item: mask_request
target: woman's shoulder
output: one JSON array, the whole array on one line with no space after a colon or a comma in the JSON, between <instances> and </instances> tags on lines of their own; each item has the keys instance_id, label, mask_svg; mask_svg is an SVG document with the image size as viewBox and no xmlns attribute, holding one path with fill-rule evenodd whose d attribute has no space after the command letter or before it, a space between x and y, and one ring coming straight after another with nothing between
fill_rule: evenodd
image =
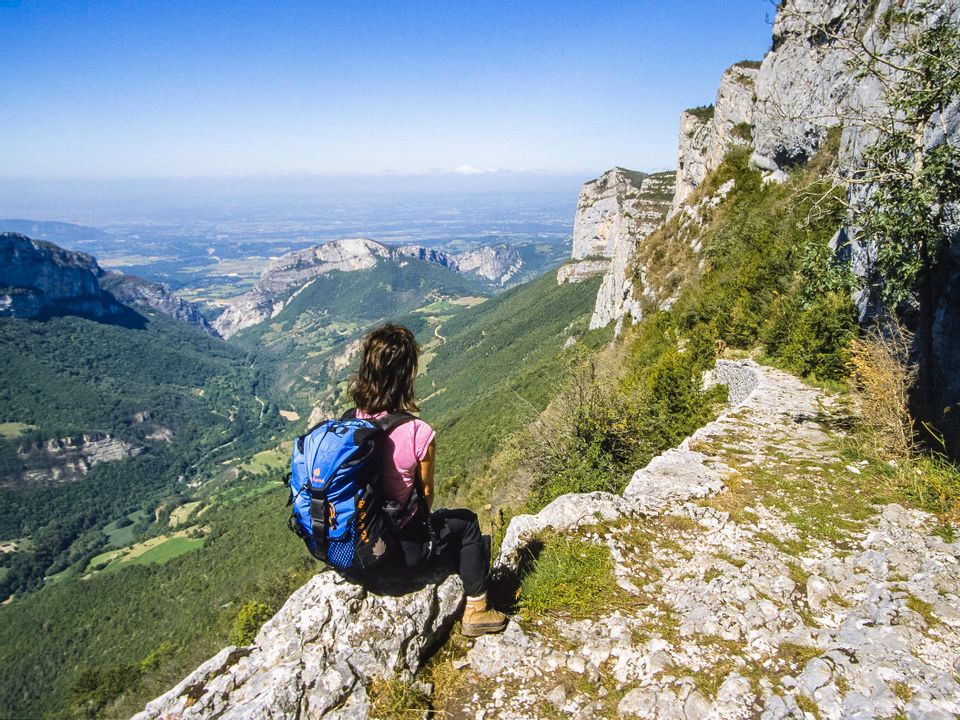
<instances>
[{"instance_id":1,"label":"woman's shoulder","mask_svg":"<svg viewBox=\"0 0 960 720\"><path fill-rule=\"evenodd\" d=\"M413 419L400 425L391 432L390 436L395 442L408 443L412 447L417 459L421 459L425 456L428 446L434 441L436 433L428 423L420 418L414 417Z\"/></svg>"}]
</instances>

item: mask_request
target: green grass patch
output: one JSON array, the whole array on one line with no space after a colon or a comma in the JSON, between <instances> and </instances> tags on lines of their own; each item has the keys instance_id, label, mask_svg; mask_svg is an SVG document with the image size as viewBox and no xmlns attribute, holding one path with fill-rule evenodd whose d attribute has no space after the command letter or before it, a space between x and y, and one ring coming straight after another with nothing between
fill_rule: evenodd
<instances>
[{"instance_id":1,"label":"green grass patch","mask_svg":"<svg viewBox=\"0 0 960 720\"><path fill-rule=\"evenodd\" d=\"M573 618L595 617L599 606L607 602L614 602L621 595L614 573L614 564L607 547L561 536L554 536L546 541L533 569L522 581L520 599L520 610L527 619L557 614Z\"/></svg>"},{"instance_id":2,"label":"green grass patch","mask_svg":"<svg viewBox=\"0 0 960 720\"><path fill-rule=\"evenodd\" d=\"M147 519L147 512L140 510L133 513L128 514L121 519L113 522L104 527L103 531L107 536L109 546L114 547L124 547L135 543L138 527Z\"/></svg>"},{"instance_id":3,"label":"green grass patch","mask_svg":"<svg viewBox=\"0 0 960 720\"><path fill-rule=\"evenodd\" d=\"M290 448L287 444L257 453L240 465L239 469L253 475L258 475L268 473L285 468L289 465L290 459Z\"/></svg>"},{"instance_id":4,"label":"green grass patch","mask_svg":"<svg viewBox=\"0 0 960 720\"><path fill-rule=\"evenodd\" d=\"M152 563L162 564L193 550L200 548L204 545L206 538L174 537L134 558L128 561L124 561L124 564L131 564L144 565Z\"/></svg>"},{"instance_id":5,"label":"green grass patch","mask_svg":"<svg viewBox=\"0 0 960 720\"><path fill-rule=\"evenodd\" d=\"M14 439L20 436L30 430L37 429L38 426L26 423L18 422L0 422L0 438L9 439Z\"/></svg>"}]
</instances>

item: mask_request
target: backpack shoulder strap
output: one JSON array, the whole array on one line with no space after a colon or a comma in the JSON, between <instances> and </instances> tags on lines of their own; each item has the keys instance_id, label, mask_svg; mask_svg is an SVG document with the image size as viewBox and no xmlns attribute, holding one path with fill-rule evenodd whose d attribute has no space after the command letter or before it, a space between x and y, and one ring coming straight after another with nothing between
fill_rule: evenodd
<instances>
[{"instance_id":1,"label":"backpack shoulder strap","mask_svg":"<svg viewBox=\"0 0 960 720\"><path fill-rule=\"evenodd\" d=\"M381 418L375 421L383 430L387 434L397 427L405 423L417 419L413 414L402 412L404 413L396 413L388 414Z\"/></svg>"},{"instance_id":2,"label":"backpack shoulder strap","mask_svg":"<svg viewBox=\"0 0 960 720\"><path fill-rule=\"evenodd\" d=\"M405 412L387 414L379 419L369 418L371 422L379 426L384 432L388 433L400 425L416 419L416 416ZM356 419L357 413L357 407L346 410L339 419L342 421L352 420Z\"/></svg>"}]
</instances>

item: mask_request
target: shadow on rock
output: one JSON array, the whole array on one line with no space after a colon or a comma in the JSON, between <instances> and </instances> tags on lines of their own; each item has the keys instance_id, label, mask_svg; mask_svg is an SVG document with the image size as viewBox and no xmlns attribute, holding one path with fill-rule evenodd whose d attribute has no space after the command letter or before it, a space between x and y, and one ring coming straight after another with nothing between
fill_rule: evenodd
<instances>
[{"instance_id":1,"label":"shadow on rock","mask_svg":"<svg viewBox=\"0 0 960 720\"><path fill-rule=\"evenodd\" d=\"M385 567L377 568L368 572L340 572L339 574L347 580L360 586L372 594L393 597L399 597L419 591L428 586L442 583L453 571L440 563L432 563L421 568L406 568L400 563L392 563ZM337 572L329 568L328 572Z\"/></svg>"},{"instance_id":2,"label":"shadow on rock","mask_svg":"<svg viewBox=\"0 0 960 720\"><path fill-rule=\"evenodd\" d=\"M516 568L502 566L495 568L491 580L489 594L493 606L512 615L518 611L518 602L520 598L520 588L524 579L535 568L536 563L544 548L544 543L538 538L532 538L519 553L519 559Z\"/></svg>"}]
</instances>

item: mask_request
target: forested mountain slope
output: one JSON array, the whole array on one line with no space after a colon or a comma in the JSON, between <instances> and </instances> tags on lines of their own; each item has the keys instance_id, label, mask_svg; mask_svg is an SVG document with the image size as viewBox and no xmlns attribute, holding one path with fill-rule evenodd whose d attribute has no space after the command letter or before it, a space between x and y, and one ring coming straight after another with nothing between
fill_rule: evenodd
<instances>
[{"instance_id":1,"label":"forested mountain slope","mask_svg":"<svg viewBox=\"0 0 960 720\"><path fill-rule=\"evenodd\" d=\"M542 408L551 394L545 379L554 375L568 338L584 339L597 280L558 287L555 272L472 307L435 299L437 292L453 300L476 287L441 268L403 267L388 262L367 271L330 274L303 291L276 318L225 343L171 321L151 319L145 330L118 330L75 318L60 318L58 324L24 324L19 332L53 333L55 342L63 342L68 328L88 338L92 353L88 393L104 392L122 382L136 387L139 371L128 356L134 346L146 372L128 406L141 407L153 387L168 389L172 406L187 413L189 424L161 403L150 421L164 421L179 436L196 437L197 455L185 455L177 466L181 473L200 458L205 438L219 438L228 419L210 415L203 402L230 399L240 439L184 474L206 480L199 488L180 488L177 498L137 491L136 502L117 511L164 508L155 522L140 521L148 536L164 542L157 549L135 546L116 558L91 541L90 550L73 564L79 573L0 609L0 659L11 671L0 704L5 712L19 714L105 712L109 717L131 713L143 699L155 695L244 626L244 616L258 622L278 608L289 593L317 569L286 525L286 490L282 483L287 448L251 457L250 432L258 441L286 439L305 424L266 419L298 395L269 395L264 385L297 373L282 364L319 375L331 354L312 355L344 327L353 336L373 321L390 318L413 326L426 347L420 397L425 398L422 415L441 430L441 499L480 474L503 438L529 421L530 405ZM170 352L191 362L193 342L200 342L207 364L191 371L171 360ZM189 552L168 558L157 554L177 543L194 543ZM71 354L51 374L60 378L74 373ZM77 422L104 417L93 402ZM275 404L263 416L255 395ZM331 294L344 302L335 308L321 304ZM102 402L123 417L126 404ZM341 381L350 370L345 363L332 376ZM108 354L117 367L93 362ZM163 442L160 446L173 460L175 448ZM37 667L47 679L41 686L34 678ZM386 286L398 290L396 299L386 295ZM247 386L226 385L243 377ZM151 450L148 462L157 462L157 451ZM332 399L343 402L342 387ZM89 532L102 544L101 532Z\"/></svg>"},{"instance_id":2,"label":"forested mountain slope","mask_svg":"<svg viewBox=\"0 0 960 720\"><path fill-rule=\"evenodd\" d=\"M482 290L474 282L433 262L413 258L404 260L378 259L371 267L348 271L335 270L313 277L297 288L275 316L233 334L229 344L247 351L260 372L269 379L273 393L305 420L317 406L328 414L343 401L344 381L354 361L359 339L375 324L404 315L414 331L432 337L433 328L443 317L464 307L458 304L463 297L482 301Z\"/></svg>"}]
</instances>

